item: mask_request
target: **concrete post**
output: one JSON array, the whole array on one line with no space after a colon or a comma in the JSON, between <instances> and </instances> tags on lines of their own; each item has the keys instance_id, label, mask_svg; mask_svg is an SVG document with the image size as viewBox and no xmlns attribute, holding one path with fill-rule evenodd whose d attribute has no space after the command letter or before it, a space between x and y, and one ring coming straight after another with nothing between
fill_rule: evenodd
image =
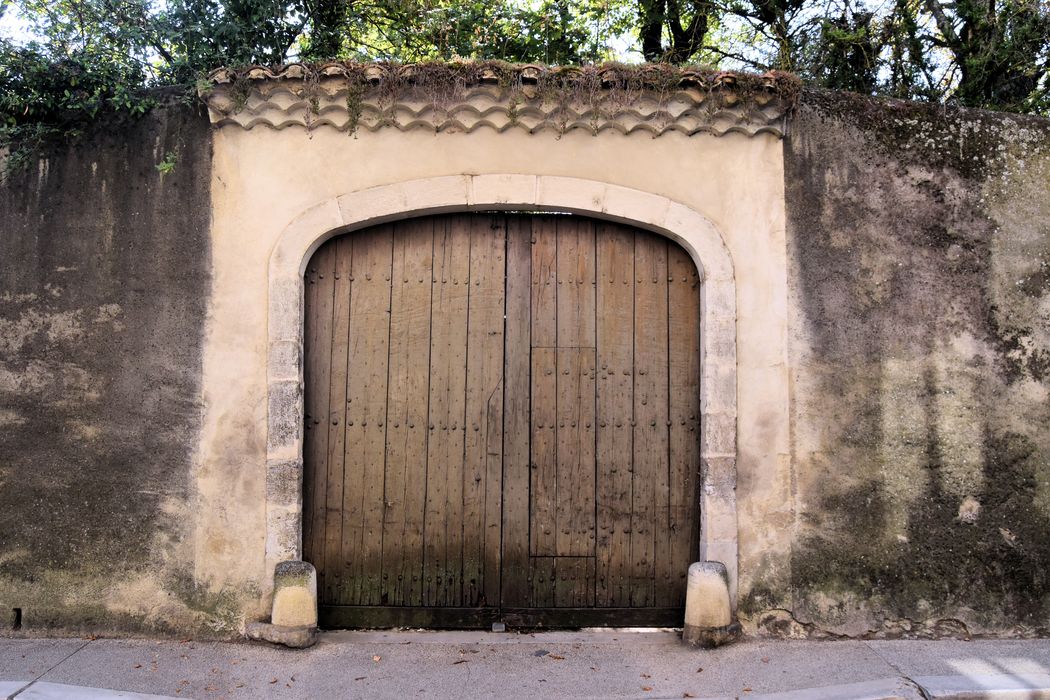
<instances>
[{"instance_id":1,"label":"concrete post","mask_svg":"<svg viewBox=\"0 0 1050 700\"><path fill-rule=\"evenodd\" d=\"M691 564L688 571L685 618L683 629L683 641L693 646L708 648L719 646L732 641L740 633L740 625L733 618L729 589L728 573L725 564L715 561L706 561Z\"/></svg>"}]
</instances>

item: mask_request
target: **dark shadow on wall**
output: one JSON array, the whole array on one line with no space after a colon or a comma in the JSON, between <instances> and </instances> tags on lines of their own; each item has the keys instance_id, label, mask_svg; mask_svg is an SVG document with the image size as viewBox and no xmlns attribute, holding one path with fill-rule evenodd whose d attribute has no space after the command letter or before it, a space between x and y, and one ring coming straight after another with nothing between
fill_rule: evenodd
<instances>
[{"instance_id":1,"label":"dark shadow on wall","mask_svg":"<svg viewBox=\"0 0 1050 700\"><path fill-rule=\"evenodd\" d=\"M984 179L995 175L992 163L1017 116L951 111L824 93L805 95L785 148L790 287L798 318L792 329L792 365L816 394L795 396L795 421L821 440L794 457L806 506L789 560L758 581L741 602L741 610L762 622L762 610L785 609L808 634L834 630L873 635L967 633L962 623L926 624L939 619L967 619L973 628L1008 633L1050 632L1050 519L1045 512L1050 463L1041 404L1013 404L1017 382L1047 383L1050 348L1040 347L1034 319L995 308L994 274L993 249L999 230L984 208ZM959 370L976 379L966 427L981 442L972 462L979 462L979 487L966 499L944 487L953 459L942 454L942 446L961 437L937 433L959 422L938 417L938 393L951 390L931 361L938 352L940 363L973 362ZM908 428L910 468L919 475L906 499L887 479L905 473L885 446L883 415L888 409L916 419ZM889 363L905 362L916 383L897 395L880 378ZM1042 277L1032 274L1023 280L1022 291L1035 298L1049 293ZM944 349L961 337L977 349L952 354ZM784 633L783 618L768 616L769 632ZM1048 134L1043 147L1050 148L1050 125L1044 121L1029 125ZM906 528L899 529L904 503Z\"/></svg>"}]
</instances>

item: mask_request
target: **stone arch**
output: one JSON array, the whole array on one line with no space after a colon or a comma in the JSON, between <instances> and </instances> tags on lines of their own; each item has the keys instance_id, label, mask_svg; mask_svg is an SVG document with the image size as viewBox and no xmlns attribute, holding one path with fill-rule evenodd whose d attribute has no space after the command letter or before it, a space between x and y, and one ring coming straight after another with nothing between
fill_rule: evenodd
<instances>
[{"instance_id":1,"label":"stone arch","mask_svg":"<svg viewBox=\"0 0 1050 700\"><path fill-rule=\"evenodd\" d=\"M568 177L494 174L425 178L351 192L320 203L302 212L284 228L269 259L268 292L266 523L265 555L268 570L281 561L302 556L303 349L304 271L315 250L332 236L393 220L453 211L529 210L571 213L620 222L663 235L680 244L691 256L701 277L701 526L699 559L724 562L729 572L731 598L735 608L737 572L736 455L736 291L732 259L719 231L706 217L691 208L657 194L596 181Z\"/></svg>"}]
</instances>

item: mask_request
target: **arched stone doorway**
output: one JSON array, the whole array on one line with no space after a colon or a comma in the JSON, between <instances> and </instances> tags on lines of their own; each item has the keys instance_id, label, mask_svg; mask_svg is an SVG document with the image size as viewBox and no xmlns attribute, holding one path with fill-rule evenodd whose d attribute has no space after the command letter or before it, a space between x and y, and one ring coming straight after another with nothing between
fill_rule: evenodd
<instances>
[{"instance_id":1,"label":"arched stone doorway","mask_svg":"<svg viewBox=\"0 0 1050 700\"><path fill-rule=\"evenodd\" d=\"M402 183L351 193L308 209L286 228L270 258L268 461L267 466L267 562L302 557L303 343L303 274L313 252L331 236L383 222L443 211L514 210L542 210L591 215L606 220L625 222L676 240L696 263L701 279L700 326L702 339L700 397L701 515L698 558L724 562L729 570L731 591L735 595L737 543L735 498L736 404L735 294L732 262L719 234L707 219L688 208L658 195L593 181L557 177L506 175L479 175L435 178Z\"/></svg>"}]
</instances>

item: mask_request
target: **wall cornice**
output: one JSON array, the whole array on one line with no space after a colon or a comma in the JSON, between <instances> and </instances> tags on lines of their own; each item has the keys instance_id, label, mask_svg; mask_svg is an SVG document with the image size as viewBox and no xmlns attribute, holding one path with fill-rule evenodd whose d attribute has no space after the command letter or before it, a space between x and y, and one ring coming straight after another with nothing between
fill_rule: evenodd
<instances>
[{"instance_id":1,"label":"wall cornice","mask_svg":"<svg viewBox=\"0 0 1050 700\"><path fill-rule=\"evenodd\" d=\"M794 78L776 72L761 76L671 68L666 66L602 66L579 68L550 68L534 65L469 65L469 70L450 66L439 74L434 65L353 64L333 62L312 66L294 64L273 68L251 66L241 69L220 68L209 75L210 85L201 91L214 126L320 129L329 128L350 132L395 128L401 131L470 132L485 128L501 132L518 129L533 133L548 131L560 134L579 129L596 134L606 131L657 136L674 131L687 135L740 133L750 136L766 133L782 138L786 115L794 102Z\"/></svg>"}]
</instances>

